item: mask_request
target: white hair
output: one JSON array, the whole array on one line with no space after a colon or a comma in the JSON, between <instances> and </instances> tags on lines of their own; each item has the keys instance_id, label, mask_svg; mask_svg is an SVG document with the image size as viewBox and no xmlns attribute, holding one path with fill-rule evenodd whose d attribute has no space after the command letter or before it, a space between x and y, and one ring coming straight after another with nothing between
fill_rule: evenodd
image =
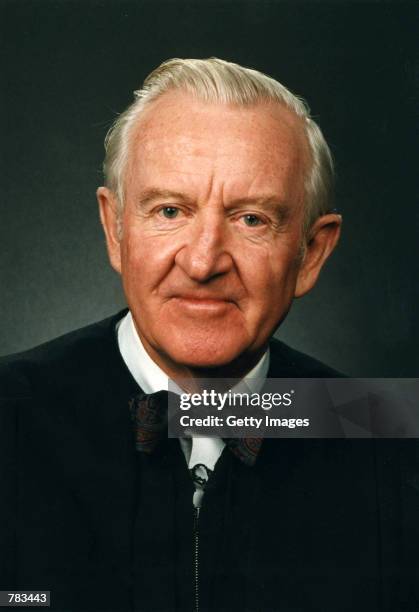
<instances>
[{"instance_id":1,"label":"white hair","mask_svg":"<svg viewBox=\"0 0 419 612\"><path fill-rule=\"evenodd\" d=\"M116 120L105 137L105 149L106 153L103 167L106 186L115 194L118 202L119 212L123 209L125 196L124 185L125 173L129 156L133 129L145 107L170 90L181 90L189 92L205 102L216 102L244 106L249 106L264 102L276 102L283 105L301 118L308 142L311 155L311 166L305 180L305 218L304 225L306 231L318 217L328 212L332 207L334 177L333 162L330 150L319 127L311 118L309 109L304 100L294 94L276 80L258 71L213 57L208 59L172 59L163 63L152 72L145 80L142 88L134 92L135 100Z\"/></svg>"}]
</instances>

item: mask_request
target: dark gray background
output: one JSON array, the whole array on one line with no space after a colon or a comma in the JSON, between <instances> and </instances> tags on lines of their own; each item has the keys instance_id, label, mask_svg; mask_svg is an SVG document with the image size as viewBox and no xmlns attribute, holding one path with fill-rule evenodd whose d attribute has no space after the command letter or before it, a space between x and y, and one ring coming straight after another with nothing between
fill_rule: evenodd
<instances>
[{"instance_id":1,"label":"dark gray background","mask_svg":"<svg viewBox=\"0 0 419 612\"><path fill-rule=\"evenodd\" d=\"M124 305L119 280L108 265L96 208L95 189L100 184L104 134L113 119L131 100L131 95L149 71L166 58L218 56L266 71L307 99L335 154L338 174L337 203L345 218L342 242L311 295L297 301L278 334L284 341L354 376L418 376L417 280L418 276L418 218L414 180L416 173L414 112L418 80L415 76L415 42L417 35L417 5L405 3L290 3L257 1L135 2L80 2L3 2L1 6L2 89L1 169L1 332L0 355L21 350L110 314Z\"/></svg>"}]
</instances>

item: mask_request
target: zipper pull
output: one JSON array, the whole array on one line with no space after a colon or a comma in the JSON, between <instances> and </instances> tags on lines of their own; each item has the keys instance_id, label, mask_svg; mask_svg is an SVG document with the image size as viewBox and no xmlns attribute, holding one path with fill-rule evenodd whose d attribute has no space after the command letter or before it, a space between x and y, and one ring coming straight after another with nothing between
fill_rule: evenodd
<instances>
[{"instance_id":1,"label":"zipper pull","mask_svg":"<svg viewBox=\"0 0 419 612\"><path fill-rule=\"evenodd\" d=\"M201 509L204 492L207 482L211 475L213 471L208 468L203 464L196 464L193 468L189 470L192 480L195 485L195 491L193 497L193 504L195 509Z\"/></svg>"}]
</instances>

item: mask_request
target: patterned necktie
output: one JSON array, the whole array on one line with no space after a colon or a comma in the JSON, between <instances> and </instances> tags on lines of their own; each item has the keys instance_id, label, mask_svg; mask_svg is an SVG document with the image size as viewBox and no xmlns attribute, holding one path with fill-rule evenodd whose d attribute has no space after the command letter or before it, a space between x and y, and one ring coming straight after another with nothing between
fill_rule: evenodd
<instances>
[{"instance_id":1,"label":"patterned necktie","mask_svg":"<svg viewBox=\"0 0 419 612\"><path fill-rule=\"evenodd\" d=\"M149 394L141 393L130 400L129 407L134 429L136 449L141 452L149 454L153 452L160 442L164 440L167 436L167 422L168 400L170 392L164 391L160 391L155 393ZM255 462L262 444L262 438L225 438L224 441L231 452L241 461L246 465L253 466Z\"/></svg>"}]
</instances>

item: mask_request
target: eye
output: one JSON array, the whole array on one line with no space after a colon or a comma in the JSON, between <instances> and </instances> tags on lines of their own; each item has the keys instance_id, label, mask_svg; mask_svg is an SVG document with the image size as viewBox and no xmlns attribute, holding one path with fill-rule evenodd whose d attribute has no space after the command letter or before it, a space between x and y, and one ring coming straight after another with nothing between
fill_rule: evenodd
<instances>
[{"instance_id":1,"label":"eye","mask_svg":"<svg viewBox=\"0 0 419 612\"><path fill-rule=\"evenodd\" d=\"M263 224L263 222L261 218L256 215L252 214L247 214L242 217L244 221L245 224L250 227L254 227Z\"/></svg>"},{"instance_id":2,"label":"eye","mask_svg":"<svg viewBox=\"0 0 419 612\"><path fill-rule=\"evenodd\" d=\"M177 217L179 213L179 208L170 206L167 206L160 209L159 214L164 217L168 219L173 219Z\"/></svg>"}]
</instances>

